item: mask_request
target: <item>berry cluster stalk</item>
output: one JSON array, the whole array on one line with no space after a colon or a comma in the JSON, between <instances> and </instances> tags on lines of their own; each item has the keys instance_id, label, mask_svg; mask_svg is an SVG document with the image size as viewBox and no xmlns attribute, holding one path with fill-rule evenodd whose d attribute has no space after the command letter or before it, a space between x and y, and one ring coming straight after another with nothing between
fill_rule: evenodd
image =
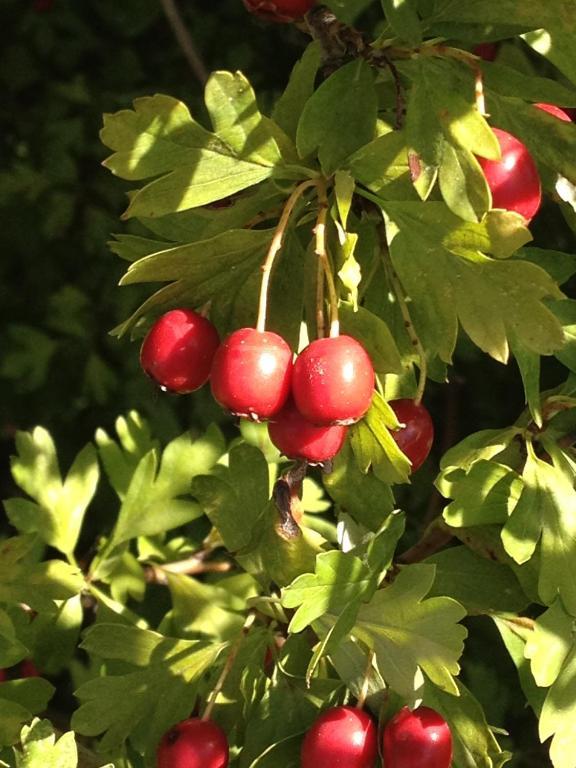
<instances>
[{"instance_id":1,"label":"berry cluster stalk","mask_svg":"<svg viewBox=\"0 0 576 768\"><path fill-rule=\"evenodd\" d=\"M322 265L328 290L330 306L330 327L329 336L332 338L339 336L338 298L332 269L328 255L326 241L326 223L328 211L328 201L326 185L324 179L317 181L318 191L319 211L314 233L315 231L316 242L315 253L319 258ZM319 314L321 306L318 311Z\"/></svg>"}]
</instances>

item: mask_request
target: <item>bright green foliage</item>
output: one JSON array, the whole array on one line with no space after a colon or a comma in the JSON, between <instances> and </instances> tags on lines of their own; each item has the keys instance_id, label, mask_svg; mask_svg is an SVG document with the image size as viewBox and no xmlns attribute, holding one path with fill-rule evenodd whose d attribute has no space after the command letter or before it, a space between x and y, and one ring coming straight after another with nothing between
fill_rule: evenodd
<instances>
[{"instance_id":1,"label":"bright green foliage","mask_svg":"<svg viewBox=\"0 0 576 768\"><path fill-rule=\"evenodd\" d=\"M54 692L54 687L47 681L43 679L24 679L0 683L0 711L2 715L0 722L0 745L7 746L16 743L24 724L30 721L34 715L44 712L50 699Z\"/></svg>"},{"instance_id":2,"label":"bright green foliage","mask_svg":"<svg viewBox=\"0 0 576 768\"><path fill-rule=\"evenodd\" d=\"M379 668L390 687L407 699L414 700L419 697L426 676L438 687L454 695L459 695L454 677L459 671L458 660L461 654L466 631L462 626L457 624L465 615L465 609L454 600L443 597L425 599L435 579L435 567L420 564L407 567L400 572L392 585L377 592L368 604L360 608L353 633L374 651Z\"/></svg>"},{"instance_id":3,"label":"bright green foliage","mask_svg":"<svg viewBox=\"0 0 576 768\"><path fill-rule=\"evenodd\" d=\"M19 455L12 460L12 473L16 482L34 501L15 499L5 502L6 511L13 524L20 530L27 533L38 533L45 542L69 557L75 549L86 510L93 497L99 477L99 469L93 445L87 445L78 455L63 482L54 444L46 429L38 428L31 433L20 433L16 443Z\"/></svg>"},{"instance_id":4,"label":"bright green foliage","mask_svg":"<svg viewBox=\"0 0 576 768\"><path fill-rule=\"evenodd\" d=\"M190 702L194 700L195 686L226 646L198 641L188 641L169 638L160 634L127 626L99 624L88 632L81 647L103 661L118 660L129 666L125 673L96 678L84 684L77 693L82 704L74 715L72 726L80 733L87 735L105 734L102 741L102 749L109 750L117 748L131 735L136 745L142 750L151 751L171 724L186 717L190 709Z\"/></svg>"},{"instance_id":5,"label":"bright green foliage","mask_svg":"<svg viewBox=\"0 0 576 768\"><path fill-rule=\"evenodd\" d=\"M62 735L57 739L52 726L49 721L36 719L30 725L23 728L21 738L22 745L21 749L15 749L16 768L76 768L78 764L78 752L73 731ZM111 764L102 768L114 768Z\"/></svg>"}]
</instances>

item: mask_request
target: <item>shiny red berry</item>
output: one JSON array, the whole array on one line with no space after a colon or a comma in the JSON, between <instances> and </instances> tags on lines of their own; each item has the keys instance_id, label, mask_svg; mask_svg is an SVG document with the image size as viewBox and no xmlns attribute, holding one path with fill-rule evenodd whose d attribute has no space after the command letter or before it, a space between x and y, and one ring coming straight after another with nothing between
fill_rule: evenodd
<instances>
[{"instance_id":1,"label":"shiny red berry","mask_svg":"<svg viewBox=\"0 0 576 768\"><path fill-rule=\"evenodd\" d=\"M493 208L515 211L529 221L536 215L541 203L541 185L536 165L526 146L518 139L509 133L494 127L493 130L501 149L501 160L495 161L479 157L478 160L482 168L493 197Z\"/></svg>"},{"instance_id":2,"label":"shiny red berry","mask_svg":"<svg viewBox=\"0 0 576 768\"><path fill-rule=\"evenodd\" d=\"M350 424L360 420L370 407L374 389L375 377L372 363L368 354L362 345L350 336L343 335L338 337L318 339L307 346L298 356L294 368L292 387L295 404L302 415L311 422L318 425L341 424Z\"/></svg>"},{"instance_id":3,"label":"shiny red berry","mask_svg":"<svg viewBox=\"0 0 576 768\"><path fill-rule=\"evenodd\" d=\"M261 332L252 328L244 328L234 332L224 340L214 357L211 376L212 395L220 405L237 415L258 419L266 419L278 413L285 403L290 392L293 363L292 351L286 341L276 333L267 331Z\"/></svg>"},{"instance_id":4,"label":"shiny red berry","mask_svg":"<svg viewBox=\"0 0 576 768\"><path fill-rule=\"evenodd\" d=\"M320 463L330 460L339 452L343 445L346 437L347 427L338 425L320 426L312 424L298 411L291 399L268 425L270 439L280 452L289 458L297 460L305 460L311 463Z\"/></svg>"},{"instance_id":5,"label":"shiny red berry","mask_svg":"<svg viewBox=\"0 0 576 768\"><path fill-rule=\"evenodd\" d=\"M305 15L315 4L315 0L243 0L245 6L249 12L265 20L270 21L284 23L288 23Z\"/></svg>"},{"instance_id":6,"label":"shiny red berry","mask_svg":"<svg viewBox=\"0 0 576 768\"><path fill-rule=\"evenodd\" d=\"M209 720L204 721L198 718L190 718L178 724L165 734L161 741L157 751L157 768L226 768L229 763L229 747L226 735L217 724Z\"/></svg>"},{"instance_id":7,"label":"shiny red berry","mask_svg":"<svg viewBox=\"0 0 576 768\"><path fill-rule=\"evenodd\" d=\"M201 387L209 377L213 358L219 343L219 336L211 322L194 311L187 309L175 309L164 314L155 322L145 338L140 351L140 360L143 370L164 389L179 394L189 393Z\"/></svg>"},{"instance_id":8,"label":"shiny red berry","mask_svg":"<svg viewBox=\"0 0 576 768\"><path fill-rule=\"evenodd\" d=\"M450 768L452 761L452 736L447 722L434 710L428 707L421 706L412 712L408 707L402 708L386 725L383 735L383 753L385 768Z\"/></svg>"},{"instance_id":9,"label":"shiny red berry","mask_svg":"<svg viewBox=\"0 0 576 768\"><path fill-rule=\"evenodd\" d=\"M301 750L301 768L336 768L340 766L347 768L374 768L378 752L378 741L376 724L370 715L362 710L347 706L340 706L328 710L321 714L308 731L304 739Z\"/></svg>"},{"instance_id":10,"label":"shiny red berry","mask_svg":"<svg viewBox=\"0 0 576 768\"><path fill-rule=\"evenodd\" d=\"M533 106L545 111L563 121L572 122L570 115L560 107L551 104L543 103L538 103Z\"/></svg>"},{"instance_id":11,"label":"shiny red berry","mask_svg":"<svg viewBox=\"0 0 576 768\"><path fill-rule=\"evenodd\" d=\"M413 473L424 463L430 452L434 438L434 426L428 410L421 404L417 404L413 399L400 399L388 402L402 426L399 430L391 432L392 436L400 449L410 459Z\"/></svg>"}]
</instances>

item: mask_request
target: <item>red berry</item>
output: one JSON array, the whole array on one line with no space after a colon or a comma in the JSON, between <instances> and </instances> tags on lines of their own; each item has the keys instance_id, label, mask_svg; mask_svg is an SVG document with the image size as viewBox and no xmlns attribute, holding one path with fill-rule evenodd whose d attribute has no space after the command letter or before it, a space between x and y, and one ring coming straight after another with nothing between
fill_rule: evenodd
<instances>
[{"instance_id":1,"label":"red berry","mask_svg":"<svg viewBox=\"0 0 576 768\"><path fill-rule=\"evenodd\" d=\"M400 449L410 459L413 473L424 463L430 452L434 438L434 426L429 413L425 407L410 399L400 399L388 403L396 415L399 422L404 425L401 429L392 432L392 436Z\"/></svg>"},{"instance_id":2,"label":"red berry","mask_svg":"<svg viewBox=\"0 0 576 768\"><path fill-rule=\"evenodd\" d=\"M52 10L54 5L54 0L33 0L32 7L35 13L43 13L48 12Z\"/></svg>"},{"instance_id":3,"label":"red berry","mask_svg":"<svg viewBox=\"0 0 576 768\"><path fill-rule=\"evenodd\" d=\"M0 683L3 682L7 681L8 677L6 669L0 668Z\"/></svg>"},{"instance_id":4,"label":"red berry","mask_svg":"<svg viewBox=\"0 0 576 768\"><path fill-rule=\"evenodd\" d=\"M569 114L565 111L559 107L551 104L543 103L538 103L533 106L547 112L563 121L571 122L572 120Z\"/></svg>"},{"instance_id":5,"label":"red berry","mask_svg":"<svg viewBox=\"0 0 576 768\"><path fill-rule=\"evenodd\" d=\"M317 425L340 424L350 424L359 420L370 407L374 389L375 379L373 367L369 355L361 344L350 336L343 335L338 337L318 339L307 346L297 358L294 368L292 387L295 403L298 409L307 420Z\"/></svg>"},{"instance_id":6,"label":"red berry","mask_svg":"<svg viewBox=\"0 0 576 768\"><path fill-rule=\"evenodd\" d=\"M526 146L519 140L507 132L496 128L492 128L500 146L502 156L500 161L494 161L479 157L478 159L492 193L493 201L493 207L518 212L529 222L538 211L541 201L541 185L536 165Z\"/></svg>"},{"instance_id":7,"label":"red berry","mask_svg":"<svg viewBox=\"0 0 576 768\"><path fill-rule=\"evenodd\" d=\"M219 336L211 322L194 311L187 309L174 309L161 316L154 324L145 338L140 351L140 363L145 372L164 389L176 393L183 394L191 392L202 386L209 377L213 358L219 343Z\"/></svg>"},{"instance_id":8,"label":"red berry","mask_svg":"<svg viewBox=\"0 0 576 768\"><path fill-rule=\"evenodd\" d=\"M23 678L36 677L40 677L41 673L35 663L32 659L25 659L20 663L19 670L19 677Z\"/></svg>"},{"instance_id":9,"label":"red berry","mask_svg":"<svg viewBox=\"0 0 576 768\"><path fill-rule=\"evenodd\" d=\"M276 333L256 330L252 328L243 328L232 333L222 344L217 351L212 365L211 382L212 394L219 404L237 415L260 419L266 419L278 413L288 398L292 374L292 351L284 339Z\"/></svg>"},{"instance_id":10,"label":"red berry","mask_svg":"<svg viewBox=\"0 0 576 768\"><path fill-rule=\"evenodd\" d=\"M374 721L364 710L346 706L340 706L325 711L313 724L305 736L301 750L301 768L336 768L340 766L347 768L374 768L378 752L378 744L377 729ZM418 764L414 763L412 768Z\"/></svg>"},{"instance_id":11,"label":"red berry","mask_svg":"<svg viewBox=\"0 0 576 768\"><path fill-rule=\"evenodd\" d=\"M218 725L211 721L198 718L191 718L177 724L163 736L157 751L157 768L226 768L229 763L229 748L226 735Z\"/></svg>"},{"instance_id":12,"label":"red berry","mask_svg":"<svg viewBox=\"0 0 576 768\"><path fill-rule=\"evenodd\" d=\"M268 428L271 441L288 458L307 461L311 463L320 463L332 459L341 449L346 437L347 427L338 425L320 426L311 423L298 411L291 399L269 424Z\"/></svg>"},{"instance_id":13,"label":"red berry","mask_svg":"<svg viewBox=\"0 0 576 768\"><path fill-rule=\"evenodd\" d=\"M436 768L450 768L452 761L452 736L447 722L434 710L425 706L421 706L412 712L408 707L402 708L386 725L383 735L383 756L385 768Z\"/></svg>"},{"instance_id":14,"label":"red berry","mask_svg":"<svg viewBox=\"0 0 576 768\"><path fill-rule=\"evenodd\" d=\"M268 21L284 23L288 23L305 15L315 5L315 0L243 0L244 4L248 11L255 15Z\"/></svg>"},{"instance_id":15,"label":"red berry","mask_svg":"<svg viewBox=\"0 0 576 768\"><path fill-rule=\"evenodd\" d=\"M472 52L483 60L491 62L495 60L498 53L499 47L498 43L490 42L487 42L476 45L472 50Z\"/></svg>"}]
</instances>

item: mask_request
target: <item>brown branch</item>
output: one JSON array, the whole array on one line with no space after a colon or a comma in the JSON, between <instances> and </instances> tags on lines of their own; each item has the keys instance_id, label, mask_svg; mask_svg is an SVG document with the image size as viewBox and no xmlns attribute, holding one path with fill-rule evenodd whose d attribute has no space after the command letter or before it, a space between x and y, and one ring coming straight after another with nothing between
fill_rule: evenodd
<instances>
[{"instance_id":1,"label":"brown branch","mask_svg":"<svg viewBox=\"0 0 576 768\"><path fill-rule=\"evenodd\" d=\"M442 518L438 517L432 522L424 532L421 539L398 558L398 562L404 564L418 563L440 550L453 538L453 534L449 527L445 524Z\"/></svg>"},{"instance_id":2,"label":"brown branch","mask_svg":"<svg viewBox=\"0 0 576 768\"><path fill-rule=\"evenodd\" d=\"M208 70L196 49L194 42L184 22L176 4L176 0L160 0L162 8L171 26L175 36L184 56L188 63L192 72L202 85L206 83L209 75Z\"/></svg>"}]
</instances>

